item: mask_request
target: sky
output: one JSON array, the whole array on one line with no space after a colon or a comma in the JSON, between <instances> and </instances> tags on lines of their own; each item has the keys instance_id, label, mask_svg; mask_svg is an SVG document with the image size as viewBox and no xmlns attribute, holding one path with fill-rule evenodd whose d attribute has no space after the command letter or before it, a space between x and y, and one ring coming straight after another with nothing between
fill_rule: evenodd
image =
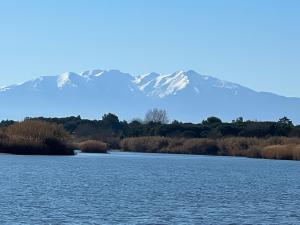
<instances>
[{"instance_id":1,"label":"sky","mask_svg":"<svg viewBox=\"0 0 300 225\"><path fill-rule=\"evenodd\" d=\"M0 8L0 86L21 82L44 75L57 75L67 71L80 72L92 69L116 69L136 75L152 72L171 73L176 71L193 69L199 73L238 83L258 91L268 91L283 95L300 97L300 0L209 0L205 1L197 0L84 0L28 0L24 1L16 0L1 0Z\"/></svg>"}]
</instances>

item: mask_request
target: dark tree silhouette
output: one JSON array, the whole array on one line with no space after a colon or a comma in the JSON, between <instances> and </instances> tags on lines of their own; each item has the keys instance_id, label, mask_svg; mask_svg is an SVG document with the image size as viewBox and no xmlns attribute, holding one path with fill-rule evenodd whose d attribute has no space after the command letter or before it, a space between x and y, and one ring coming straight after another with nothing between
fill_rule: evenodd
<instances>
[{"instance_id":1,"label":"dark tree silhouette","mask_svg":"<svg viewBox=\"0 0 300 225\"><path fill-rule=\"evenodd\" d=\"M209 126L210 125L214 125L223 123L222 122L222 120L217 117L209 117L205 120L203 120L202 124L205 125Z\"/></svg>"}]
</instances>

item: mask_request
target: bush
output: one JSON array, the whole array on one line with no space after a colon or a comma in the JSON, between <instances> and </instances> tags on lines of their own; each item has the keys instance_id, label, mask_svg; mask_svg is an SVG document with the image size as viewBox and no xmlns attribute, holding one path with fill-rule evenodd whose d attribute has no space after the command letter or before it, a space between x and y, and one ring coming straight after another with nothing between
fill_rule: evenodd
<instances>
[{"instance_id":1,"label":"bush","mask_svg":"<svg viewBox=\"0 0 300 225\"><path fill-rule=\"evenodd\" d=\"M290 144L288 145L276 145L268 146L263 149L261 153L262 157L268 159L272 159L291 160L299 160L300 158L300 145L296 145Z\"/></svg>"},{"instance_id":2,"label":"bush","mask_svg":"<svg viewBox=\"0 0 300 225\"><path fill-rule=\"evenodd\" d=\"M107 153L108 148L107 144L101 141L93 140L89 140L79 143L79 148L82 152L89 153Z\"/></svg>"},{"instance_id":3,"label":"bush","mask_svg":"<svg viewBox=\"0 0 300 225\"><path fill-rule=\"evenodd\" d=\"M25 120L27 121L15 123L3 129L0 133L0 152L6 153L19 154L57 155L74 155L73 147L70 143L70 138L67 132L63 128L62 126L52 123L42 121L34 120Z\"/></svg>"},{"instance_id":4,"label":"bush","mask_svg":"<svg viewBox=\"0 0 300 225\"><path fill-rule=\"evenodd\" d=\"M293 160L300 160L300 145L298 145L294 147L293 150Z\"/></svg>"},{"instance_id":5,"label":"bush","mask_svg":"<svg viewBox=\"0 0 300 225\"><path fill-rule=\"evenodd\" d=\"M149 152L156 153L154 152L165 153L188 154L205 154L214 155L218 154L218 147L216 141L209 139L201 139L197 138L191 139L183 139L185 138L177 139L161 137L135 137L133 138L126 138L121 141L121 148L126 151L143 152Z\"/></svg>"},{"instance_id":6,"label":"bush","mask_svg":"<svg viewBox=\"0 0 300 225\"><path fill-rule=\"evenodd\" d=\"M260 157L259 156L257 152L258 150L261 146L265 146L265 140L256 138L233 137L232 137L231 138L227 138L219 139L218 142L218 146L220 150L220 155L237 156L258 157Z\"/></svg>"},{"instance_id":7,"label":"bush","mask_svg":"<svg viewBox=\"0 0 300 225\"><path fill-rule=\"evenodd\" d=\"M161 150L168 146L169 142L169 139L164 137L135 137L131 138L126 138L121 141L121 148L126 151L143 152L161 152Z\"/></svg>"},{"instance_id":8,"label":"bush","mask_svg":"<svg viewBox=\"0 0 300 225\"><path fill-rule=\"evenodd\" d=\"M212 155L242 156L246 157L257 158L280 159L300 160L300 139L298 138L277 137L265 138L253 138L235 137L219 139L195 138L192 139L180 138L152 137L136 137L132 138L126 138L121 141L121 147L124 151L143 152L173 153L180 154L189 154Z\"/></svg>"},{"instance_id":9,"label":"bush","mask_svg":"<svg viewBox=\"0 0 300 225\"><path fill-rule=\"evenodd\" d=\"M102 137L102 139L101 140L107 144L107 148L112 149L120 149L120 138L116 137Z\"/></svg>"},{"instance_id":10,"label":"bush","mask_svg":"<svg viewBox=\"0 0 300 225\"><path fill-rule=\"evenodd\" d=\"M195 139L197 138L193 139L185 140L183 146L182 146L184 150L191 154L211 155L218 155L219 149L215 140L209 139Z\"/></svg>"},{"instance_id":11,"label":"bush","mask_svg":"<svg viewBox=\"0 0 300 225\"><path fill-rule=\"evenodd\" d=\"M183 146L185 139L183 138L169 138L168 141L168 145L163 149L162 150L163 153L167 153L180 154L188 154L188 150L187 152L183 147Z\"/></svg>"}]
</instances>

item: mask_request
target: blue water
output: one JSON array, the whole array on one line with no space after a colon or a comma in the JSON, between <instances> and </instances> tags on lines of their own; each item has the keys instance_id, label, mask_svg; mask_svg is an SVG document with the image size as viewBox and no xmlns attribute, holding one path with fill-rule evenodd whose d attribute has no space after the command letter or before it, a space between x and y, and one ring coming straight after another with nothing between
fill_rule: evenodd
<instances>
[{"instance_id":1,"label":"blue water","mask_svg":"<svg viewBox=\"0 0 300 225\"><path fill-rule=\"evenodd\" d=\"M133 224L300 224L300 162L288 161L277 161L241 158L150 154L134 153L114 153L106 155L92 154L80 154L76 156L63 157L39 156L22 156L0 155L0 224Z\"/></svg>"}]
</instances>

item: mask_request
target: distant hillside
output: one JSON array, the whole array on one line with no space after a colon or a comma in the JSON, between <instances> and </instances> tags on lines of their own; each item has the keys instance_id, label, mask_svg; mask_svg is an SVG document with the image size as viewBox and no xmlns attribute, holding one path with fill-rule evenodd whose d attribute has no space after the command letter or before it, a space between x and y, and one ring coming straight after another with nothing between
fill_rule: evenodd
<instances>
[{"instance_id":1,"label":"distant hillside","mask_svg":"<svg viewBox=\"0 0 300 225\"><path fill-rule=\"evenodd\" d=\"M201 75L194 71L181 71L170 74L151 73L135 77L129 74L114 70L91 70L79 74L70 72L64 73L58 76L45 76L20 84L0 88L0 100L1 106L0 119L21 119L28 116L32 117L39 116L65 116L77 114L89 118L99 118L102 114L110 112L118 114L123 119L129 119L143 116L148 109L156 107L166 109L171 119L175 118L184 121L199 122L210 116L216 116L229 121L240 116L246 119L269 120L276 120L281 117L286 116L290 118L295 122L300 122L300 99L280 96L271 93L257 92L237 84L217 79L213 77Z\"/></svg>"}]
</instances>

